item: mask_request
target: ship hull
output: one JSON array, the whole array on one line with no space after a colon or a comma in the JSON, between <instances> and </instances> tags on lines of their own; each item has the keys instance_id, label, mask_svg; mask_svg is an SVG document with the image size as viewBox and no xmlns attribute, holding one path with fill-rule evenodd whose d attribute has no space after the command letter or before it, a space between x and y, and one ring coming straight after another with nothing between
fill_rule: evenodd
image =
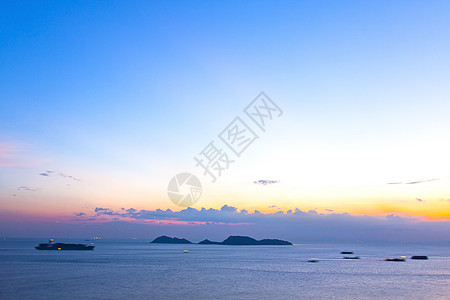
<instances>
[{"instance_id":1,"label":"ship hull","mask_svg":"<svg viewBox=\"0 0 450 300\"><path fill-rule=\"evenodd\" d=\"M39 244L41 245L35 247L35 249L40 250L54 250L58 251L65 250L93 250L95 246L90 245L78 244L66 244L59 243L55 244Z\"/></svg>"}]
</instances>

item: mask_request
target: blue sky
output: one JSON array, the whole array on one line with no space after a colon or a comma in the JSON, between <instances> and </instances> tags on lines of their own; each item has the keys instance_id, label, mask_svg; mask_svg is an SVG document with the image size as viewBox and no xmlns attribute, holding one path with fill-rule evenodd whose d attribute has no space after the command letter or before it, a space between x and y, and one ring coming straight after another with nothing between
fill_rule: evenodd
<instances>
[{"instance_id":1,"label":"blue sky","mask_svg":"<svg viewBox=\"0 0 450 300\"><path fill-rule=\"evenodd\" d=\"M284 211L291 209L346 212L357 214L405 214L420 218L449 219L449 117L450 21L448 17L449 2L443 1L343 1L229 1L225 2L125 1L47 1L43 3L28 1L3 1L0 5L0 204L4 211L44 217L62 218L75 212L92 211L95 207L180 210L167 199L166 189L169 179L179 172L189 171L201 175L201 170L195 168L193 157L221 132L262 90L283 109L284 113L217 183L211 184L203 176L204 192L196 207L219 208L226 204L242 209L272 212L274 204ZM63 176L47 178L37 175L48 170L82 179L76 182ZM252 184L259 179L279 180L280 184L262 187ZM416 185L386 185L390 182L422 181L439 178ZM22 185L37 191L17 190Z\"/></svg>"}]
</instances>

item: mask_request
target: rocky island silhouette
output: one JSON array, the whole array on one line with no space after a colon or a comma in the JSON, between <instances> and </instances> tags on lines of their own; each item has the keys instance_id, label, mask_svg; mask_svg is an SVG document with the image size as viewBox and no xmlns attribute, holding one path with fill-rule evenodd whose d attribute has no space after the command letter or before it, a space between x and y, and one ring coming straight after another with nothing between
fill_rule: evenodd
<instances>
[{"instance_id":1,"label":"rocky island silhouette","mask_svg":"<svg viewBox=\"0 0 450 300\"><path fill-rule=\"evenodd\" d=\"M216 242L206 239L198 243L204 245L292 245L292 242L276 239L267 239L257 240L253 238L246 236L230 236L222 242ZM184 238L180 238L174 237L173 238L166 236L160 236L149 243L177 244L195 244Z\"/></svg>"}]
</instances>

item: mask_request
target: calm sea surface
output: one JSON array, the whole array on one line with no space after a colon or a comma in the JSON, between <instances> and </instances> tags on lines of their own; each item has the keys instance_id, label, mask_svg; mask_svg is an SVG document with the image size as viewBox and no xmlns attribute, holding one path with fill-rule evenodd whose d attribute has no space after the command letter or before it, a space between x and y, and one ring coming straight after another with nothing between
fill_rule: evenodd
<instances>
[{"instance_id":1,"label":"calm sea surface","mask_svg":"<svg viewBox=\"0 0 450 300\"><path fill-rule=\"evenodd\" d=\"M413 245L389 246L361 245L303 244L291 246L231 246L209 245L171 245L149 244L144 241L105 241L97 242L95 251L37 251L33 247L44 240L0 240L0 299L90 298L101 299L123 299L127 298L150 299L361 299L450 299L450 250L449 246ZM386 262L381 260L386 257L399 257L403 255L429 255L429 261L408 260L404 262ZM343 260L339 250L350 250L362 258L358 260ZM318 263L306 262L311 258L321 259ZM61 242L81 242L68 240L57 240Z\"/></svg>"}]
</instances>

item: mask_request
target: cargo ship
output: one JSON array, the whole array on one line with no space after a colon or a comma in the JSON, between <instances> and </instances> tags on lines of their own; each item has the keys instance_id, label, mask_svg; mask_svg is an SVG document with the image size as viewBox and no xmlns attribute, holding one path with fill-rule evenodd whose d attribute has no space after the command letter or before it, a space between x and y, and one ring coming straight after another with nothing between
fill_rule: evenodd
<instances>
[{"instance_id":1,"label":"cargo ship","mask_svg":"<svg viewBox=\"0 0 450 300\"><path fill-rule=\"evenodd\" d=\"M35 247L35 249L40 250L93 250L95 246L94 245L76 244L56 243L54 243L53 239L50 239L48 243L42 243Z\"/></svg>"}]
</instances>

